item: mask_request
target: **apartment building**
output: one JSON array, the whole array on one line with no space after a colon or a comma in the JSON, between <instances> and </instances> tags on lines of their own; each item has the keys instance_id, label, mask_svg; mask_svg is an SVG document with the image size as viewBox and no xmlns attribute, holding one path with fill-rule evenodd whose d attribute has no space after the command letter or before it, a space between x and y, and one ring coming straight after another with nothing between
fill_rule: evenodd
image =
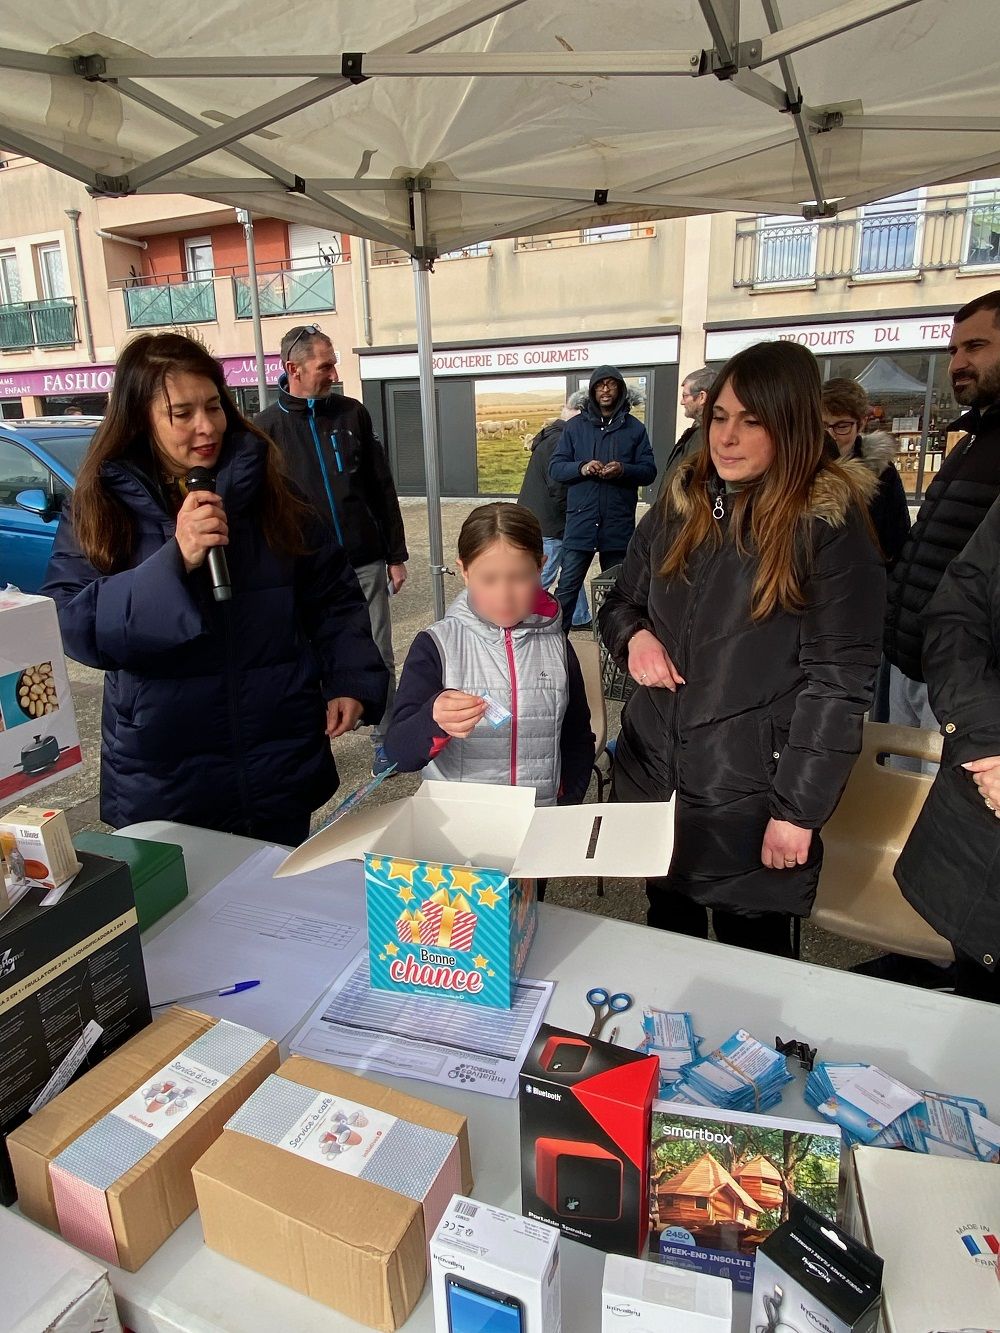
<instances>
[{"instance_id":1,"label":"apartment building","mask_svg":"<svg viewBox=\"0 0 1000 1333\"><path fill-rule=\"evenodd\" d=\"M719 215L641 225L616 225L476 246L439 258L431 284L444 494L508 494L517 490L531 436L598 364L612 362L622 368L661 459L678 433L678 378L705 362L718 366L735 351L764 337L797 340L815 351L825 376L858 377L870 393L873 421L897 432L906 489L918 499L948 448L948 425L957 413L946 371L951 315L963 302L1000 284L1000 179L917 191L827 221ZM11 416L101 409L112 381L116 351L134 330L175 326L196 330L220 359L244 411L257 410L257 387L244 233L232 210L207 201L160 196L94 200L77 184L37 164L15 157L0 167L0 411ZM292 323L317 322L338 347L345 391L364 399L385 439L401 493L421 494L424 482L411 271L406 254L335 233L256 217L254 227L268 384L277 381L279 338Z\"/></svg>"}]
</instances>

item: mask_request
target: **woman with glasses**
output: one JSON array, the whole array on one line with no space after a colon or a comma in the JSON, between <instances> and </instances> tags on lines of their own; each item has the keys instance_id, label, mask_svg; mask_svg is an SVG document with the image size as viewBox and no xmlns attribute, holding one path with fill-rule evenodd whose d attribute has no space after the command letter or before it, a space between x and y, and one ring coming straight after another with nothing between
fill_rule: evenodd
<instances>
[{"instance_id":1,"label":"woman with glasses","mask_svg":"<svg viewBox=\"0 0 1000 1333\"><path fill-rule=\"evenodd\" d=\"M910 532L911 523L907 498L895 463L899 448L895 438L885 430L862 434L869 412L869 398L861 385L849 379L833 379L824 384L822 392L823 422L839 458L860 460L878 479L878 487L870 506L870 516L888 569L892 568L901 553Z\"/></svg>"}]
</instances>

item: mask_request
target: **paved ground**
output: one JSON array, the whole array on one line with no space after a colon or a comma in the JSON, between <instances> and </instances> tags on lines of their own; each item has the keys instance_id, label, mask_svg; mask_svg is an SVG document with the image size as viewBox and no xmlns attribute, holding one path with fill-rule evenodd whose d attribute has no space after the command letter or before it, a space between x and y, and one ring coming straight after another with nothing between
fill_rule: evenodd
<instances>
[{"instance_id":1,"label":"paved ground","mask_svg":"<svg viewBox=\"0 0 1000 1333\"><path fill-rule=\"evenodd\" d=\"M72 830L107 827L99 821L98 764L100 730L101 673L74 663L68 664L86 762L83 772L46 789L47 802L67 809ZM423 500L402 501L411 556L409 581L401 594L393 600L394 640L399 664L415 634L433 620L433 603L428 566L426 510ZM623 879L608 881L604 898L598 898L592 881L551 880L548 901L630 921L644 921L645 901L639 881ZM803 932L803 956L809 961L846 968L873 955L867 950L807 925ZM367 734L359 733L336 742L336 754L344 793L356 787L369 774L371 747ZM454 552L459 530L474 501L443 501L445 553ZM406 775L385 785L376 798L391 799L417 788L417 779ZM613 736L618 726L618 705L612 705L609 729ZM457 580L448 578L446 592L448 598L457 591ZM317 822L325 817L321 810Z\"/></svg>"}]
</instances>

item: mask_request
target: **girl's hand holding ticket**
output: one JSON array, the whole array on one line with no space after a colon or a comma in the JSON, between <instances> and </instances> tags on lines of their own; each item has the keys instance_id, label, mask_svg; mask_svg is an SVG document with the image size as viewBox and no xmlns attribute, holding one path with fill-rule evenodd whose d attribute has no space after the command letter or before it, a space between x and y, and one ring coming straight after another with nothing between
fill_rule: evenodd
<instances>
[{"instance_id":1,"label":"girl's hand holding ticket","mask_svg":"<svg viewBox=\"0 0 1000 1333\"><path fill-rule=\"evenodd\" d=\"M468 737L485 715L487 705L482 697L455 690L445 690L436 699L432 712L433 719L438 726L450 736L459 739L464 739Z\"/></svg>"}]
</instances>

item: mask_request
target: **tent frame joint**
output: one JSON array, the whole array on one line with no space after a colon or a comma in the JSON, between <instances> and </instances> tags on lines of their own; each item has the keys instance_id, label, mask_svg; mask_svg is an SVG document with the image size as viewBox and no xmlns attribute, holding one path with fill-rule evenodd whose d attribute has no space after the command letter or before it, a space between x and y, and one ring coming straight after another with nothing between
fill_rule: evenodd
<instances>
[{"instance_id":1,"label":"tent frame joint","mask_svg":"<svg viewBox=\"0 0 1000 1333\"><path fill-rule=\"evenodd\" d=\"M786 94L784 110L782 114L789 114L793 116L801 116L804 105L804 99L801 88L796 88L796 96L794 100Z\"/></svg>"},{"instance_id":2,"label":"tent frame joint","mask_svg":"<svg viewBox=\"0 0 1000 1333\"><path fill-rule=\"evenodd\" d=\"M129 175L108 175L96 172L93 185L87 187L88 193L95 198L120 198L127 197L135 193L130 184Z\"/></svg>"},{"instance_id":3,"label":"tent frame joint","mask_svg":"<svg viewBox=\"0 0 1000 1333\"><path fill-rule=\"evenodd\" d=\"M721 81L728 81L734 78L743 70L755 68L761 61L762 42L758 39L738 44L731 57L724 56L715 48L702 51L696 74L700 77L710 73ZM692 65L696 58L692 57Z\"/></svg>"},{"instance_id":4,"label":"tent frame joint","mask_svg":"<svg viewBox=\"0 0 1000 1333\"><path fill-rule=\"evenodd\" d=\"M839 206L836 201L824 200L820 203L803 204L802 213L804 220L810 221L836 217L839 211Z\"/></svg>"},{"instance_id":5,"label":"tent frame joint","mask_svg":"<svg viewBox=\"0 0 1000 1333\"><path fill-rule=\"evenodd\" d=\"M342 55L341 77L356 85L369 81L370 76L363 73L363 64L365 57L365 53L359 52L347 52Z\"/></svg>"},{"instance_id":6,"label":"tent frame joint","mask_svg":"<svg viewBox=\"0 0 1000 1333\"><path fill-rule=\"evenodd\" d=\"M101 82L105 81L107 66L106 58L100 54L85 55L73 58L73 69L75 73L86 81L95 82Z\"/></svg>"}]
</instances>

